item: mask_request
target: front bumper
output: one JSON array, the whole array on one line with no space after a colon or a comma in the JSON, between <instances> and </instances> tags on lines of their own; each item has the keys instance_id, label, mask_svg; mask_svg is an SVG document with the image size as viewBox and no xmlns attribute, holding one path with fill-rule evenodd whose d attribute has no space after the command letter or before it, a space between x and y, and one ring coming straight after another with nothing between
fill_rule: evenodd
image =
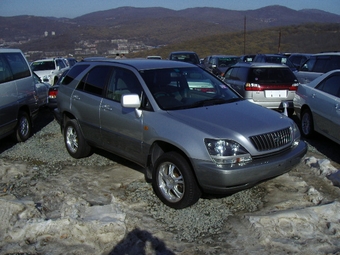
<instances>
[{"instance_id":1,"label":"front bumper","mask_svg":"<svg viewBox=\"0 0 340 255\"><path fill-rule=\"evenodd\" d=\"M305 142L300 141L299 145L293 149L290 150L283 153L261 159L256 159L249 163L242 166L237 165L231 166L225 166L219 167L212 162L197 160L193 160L193 164L197 178L201 188L205 193L216 194L228 194L249 188L260 182L270 179L288 172L301 161L302 157L307 153L307 146Z\"/></svg>"}]
</instances>

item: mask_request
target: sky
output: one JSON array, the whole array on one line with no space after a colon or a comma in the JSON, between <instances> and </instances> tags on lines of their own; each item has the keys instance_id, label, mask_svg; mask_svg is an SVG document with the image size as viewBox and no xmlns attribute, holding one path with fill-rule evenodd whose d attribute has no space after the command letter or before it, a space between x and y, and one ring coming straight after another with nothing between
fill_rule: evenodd
<instances>
[{"instance_id":1,"label":"sky","mask_svg":"<svg viewBox=\"0 0 340 255\"><path fill-rule=\"evenodd\" d=\"M119 7L129 6L136 7L162 7L177 10L196 7L213 7L231 10L252 10L271 5L281 5L295 10L308 9L317 9L340 15L340 7L339 0L0 0L0 16L34 15L35 16L50 16L59 18L63 17L70 18L74 18L92 12L118 8Z\"/></svg>"}]
</instances>

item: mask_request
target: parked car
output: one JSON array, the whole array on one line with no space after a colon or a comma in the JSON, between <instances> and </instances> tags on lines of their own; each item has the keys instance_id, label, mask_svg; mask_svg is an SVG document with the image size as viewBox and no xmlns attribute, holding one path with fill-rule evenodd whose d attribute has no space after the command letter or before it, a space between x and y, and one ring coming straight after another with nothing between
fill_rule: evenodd
<instances>
[{"instance_id":1,"label":"parked car","mask_svg":"<svg viewBox=\"0 0 340 255\"><path fill-rule=\"evenodd\" d=\"M253 62L256 62L271 63L282 64L287 66L294 72L298 71L297 70L295 66L293 64L289 59L289 56L282 54L258 54L254 57Z\"/></svg>"},{"instance_id":2,"label":"parked car","mask_svg":"<svg viewBox=\"0 0 340 255\"><path fill-rule=\"evenodd\" d=\"M289 59L296 68L298 70L313 54L303 53L293 53L289 55Z\"/></svg>"},{"instance_id":3,"label":"parked car","mask_svg":"<svg viewBox=\"0 0 340 255\"><path fill-rule=\"evenodd\" d=\"M160 59L161 61L162 57L160 56L147 56L147 59Z\"/></svg>"},{"instance_id":4,"label":"parked car","mask_svg":"<svg viewBox=\"0 0 340 255\"><path fill-rule=\"evenodd\" d=\"M171 52L168 59L171 60L186 62L191 63L196 65L200 65L200 60L196 52L190 51L177 51L175 52Z\"/></svg>"},{"instance_id":5,"label":"parked car","mask_svg":"<svg viewBox=\"0 0 340 255\"><path fill-rule=\"evenodd\" d=\"M253 62L254 58L255 58L256 54L250 54L246 55L241 55L239 58L238 62Z\"/></svg>"},{"instance_id":6,"label":"parked car","mask_svg":"<svg viewBox=\"0 0 340 255\"><path fill-rule=\"evenodd\" d=\"M70 67L71 67L77 63L77 60L76 59L72 57L67 57L69 58L64 58L65 61L67 66Z\"/></svg>"},{"instance_id":7,"label":"parked car","mask_svg":"<svg viewBox=\"0 0 340 255\"><path fill-rule=\"evenodd\" d=\"M44 82L41 81L39 76L34 73L33 72L34 84L35 82L35 87L37 98L37 104L39 108L46 106L48 101L48 94L49 88L52 86L48 83Z\"/></svg>"},{"instance_id":8,"label":"parked car","mask_svg":"<svg viewBox=\"0 0 340 255\"><path fill-rule=\"evenodd\" d=\"M214 75L195 65L178 61L137 59L117 60L108 59L100 61L79 62L72 67L60 84L57 99L59 117L67 151L74 158L90 156L92 147L98 147L132 161L144 167L146 179L152 182L153 189L161 201L170 207L178 209L187 207L196 203L203 193L226 194L248 188L260 182L287 172L298 163L306 152L306 144L300 140L299 130L294 121L279 113L251 103L241 97ZM210 83L216 90L207 92L189 89L200 83Z\"/></svg>"},{"instance_id":9,"label":"parked car","mask_svg":"<svg viewBox=\"0 0 340 255\"><path fill-rule=\"evenodd\" d=\"M299 69L296 75L300 83L305 84L310 82L322 74L336 69L340 69L340 52L328 52L326 53L321 53L315 54L308 59Z\"/></svg>"},{"instance_id":10,"label":"parked car","mask_svg":"<svg viewBox=\"0 0 340 255\"><path fill-rule=\"evenodd\" d=\"M48 91L48 101L47 105L49 108L49 109L53 111L57 106L57 96L60 82L61 82L66 75L67 73L70 69L66 69L62 74L55 85L51 86L50 87Z\"/></svg>"},{"instance_id":11,"label":"parked car","mask_svg":"<svg viewBox=\"0 0 340 255\"><path fill-rule=\"evenodd\" d=\"M301 122L301 132L306 137L312 137L315 131L325 136L339 144L340 144L340 74L340 70L334 70L318 77L308 84L301 84L296 93L294 100L294 107L297 115Z\"/></svg>"},{"instance_id":12,"label":"parked car","mask_svg":"<svg viewBox=\"0 0 340 255\"><path fill-rule=\"evenodd\" d=\"M228 69L222 79L242 96L250 102L261 105L268 108L283 111L285 110L285 104L289 115L293 114L294 110L293 103L294 96L299 84L294 74L288 66L279 64L251 62L252 63L238 63Z\"/></svg>"},{"instance_id":13,"label":"parked car","mask_svg":"<svg viewBox=\"0 0 340 255\"><path fill-rule=\"evenodd\" d=\"M13 134L13 137L19 142L25 142L30 136L32 131L33 121L36 117L38 113L39 107L37 100L37 94L33 74L25 57L20 49L0 49L0 139Z\"/></svg>"},{"instance_id":14,"label":"parked car","mask_svg":"<svg viewBox=\"0 0 340 255\"><path fill-rule=\"evenodd\" d=\"M224 72L231 66L238 62L239 58L238 56L232 55L212 55L205 58L204 57L203 66L204 68L212 73L217 76L223 76Z\"/></svg>"},{"instance_id":15,"label":"parked car","mask_svg":"<svg viewBox=\"0 0 340 255\"><path fill-rule=\"evenodd\" d=\"M70 67L66 66L66 62L61 58L48 58L50 59L45 59L33 61L31 64L31 69L40 77L41 81L51 83L49 84L54 85L60 77L64 70Z\"/></svg>"}]
</instances>

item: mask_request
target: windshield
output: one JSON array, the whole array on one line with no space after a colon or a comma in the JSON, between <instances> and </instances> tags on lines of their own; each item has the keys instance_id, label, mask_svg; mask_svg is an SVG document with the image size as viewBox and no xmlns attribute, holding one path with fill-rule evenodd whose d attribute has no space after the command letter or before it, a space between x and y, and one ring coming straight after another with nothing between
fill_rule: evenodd
<instances>
[{"instance_id":1,"label":"windshield","mask_svg":"<svg viewBox=\"0 0 340 255\"><path fill-rule=\"evenodd\" d=\"M233 65L237 63L239 58L240 57L222 57L218 58L218 62L217 65L219 67L228 67Z\"/></svg>"},{"instance_id":2,"label":"windshield","mask_svg":"<svg viewBox=\"0 0 340 255\"><path fill-rule=\"evenodd\" d=\"M32 71L36 71L49 70L54 70L56 69L54 61L36 61L31 64L31 67Z\"/></svg>"},{"instance_id":3,"label":"windshield","mask_svg":"<svg viewBox=\"0 0 340 255\"><path fill-rule=\"evenodd\" d=\"M163 69L147 70L141 71L141 75L160 108L164 110L169 110L184 109L232 102L241 99L241 97L219 79L198 67L191 67L189 68L179 68Z\"/></svg>"},{"instance_id":4,"label":"windshield","mask_svg":"<svg viewBox=\"0 0 340 255\"><path fill-rule=\"evenodd\" d=\"M281 56L268 56L265 58L266 62L273 63L283 64L286 65L291 68L295 68L295 67L292 62L287 58L289 57Z\"/></svg>"},{"instance_id":5,"label":"windshield","mask_svg":"<svg viewBox=\"0 0 340 255\"><path fill-rule=\"evenodd\" d=\"M172 54L171 55L170 60L174 60L179 61L186 62L194 64L199 64L199 60L197 56L193 53L174 53Z\"/></svg>"}]
</instances>

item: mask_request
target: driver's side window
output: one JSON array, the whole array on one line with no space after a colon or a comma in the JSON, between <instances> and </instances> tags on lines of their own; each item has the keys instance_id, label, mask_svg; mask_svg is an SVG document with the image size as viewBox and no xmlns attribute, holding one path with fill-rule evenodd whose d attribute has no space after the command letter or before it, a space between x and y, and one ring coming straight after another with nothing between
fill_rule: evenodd
<instances>
[{"instance_id":1,"label":"driver's side window","mask_svg":"<svg viewBox=\"0 0 340 255\"><path fill-rule=\"evenodd\" d=\"M137 78L134 73L129 70L121 68L114 68L114 71L113 71L109 81L108 86L106 93L106 97L115 101L120 102L122 95L127 94L138 94L140 97L142 89L140 84Z\"/></svg>"}]
</instances>

